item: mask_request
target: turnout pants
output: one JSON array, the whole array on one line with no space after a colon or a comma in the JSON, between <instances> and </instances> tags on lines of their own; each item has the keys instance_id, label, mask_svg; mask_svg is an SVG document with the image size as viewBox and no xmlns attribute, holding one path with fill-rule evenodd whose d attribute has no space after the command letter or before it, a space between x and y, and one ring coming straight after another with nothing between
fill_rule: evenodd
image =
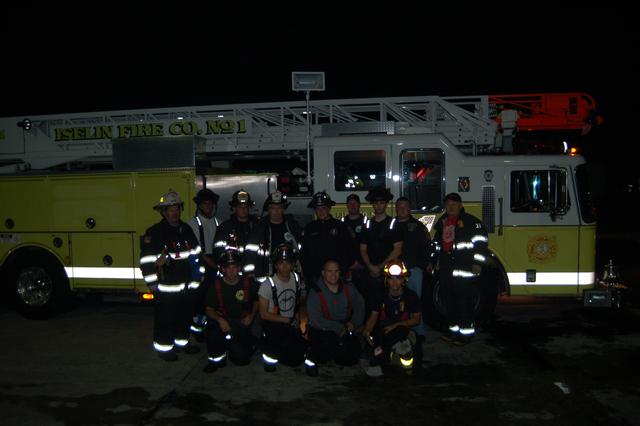
<instances>
[{"instance_id":1,"label":"turnout pants","mask_svg":"<svg viewBox=\"0 0 640 426\"><path fill-rule=\"evenodd\" d=\"M358 363L361 353L361 348L360 343L356 335L352 334L346 334L341 337L333 331L323 330L311 327L309 332L310 342L309 359L315 363L325 363L332 359L339 365L351 366Z\"/></svg>"},{"instance_id":2,"label":"turnout pants","mask_svg":"<svg viewBox=\"0 0 640 426\"><path fill-rule=\"evenodd\" d=\"M172 350L174 345L183 346L187 344L190 333L190 327L192 319L193 293L189 291L185 291L173 293L163 292L157 291L154 295L154 332L153 337L156 350L164 352Z\"/></svg>"},{"instance_id":3,"label":"turnout pants","mask_svg":"<svg viewBox=\"0 0 640 426\"><path fill-rule=\"evenodd\" d=\"M478 294L477 277L453 277L454 263L451 255L447 253L443 253L440 257L440 264L439 277L442 290L447 311L447 319L450 326L458 326L461 328L473 328L475 309L475 304Z\"/></svg>"},{"instance_id":4,"label":"turnout pants","mask_svg":"<svg viewBox=\"0 0 640 426\"><path fill-rule=\"evenodd\" d=\"M415 332L408 327L402 326L397 327L387 334L383 333L383 325L377 324L372 334L373 340L373 352L370 359L370 366L381 365L388 365L390 361L390 356L393 350L393 346L397 343L408 339L411 343L411 351L414 357L421 362L422 354L420 343L416 340ZM410 333L414 334L410 340Z\"/></svg>"},{"instance_id":5,"label":"turnout pants","mask_svg":"<svg viewBox=\"0 0 640 426\"><path fill-rule=\"evenodd\" d=\"M231 327L230 338L227 338L227 333L223 333L217 321L209 319L206 326L206 337L208 353L210 362L216 359L221 362L225 359L227 352L231 361L237 365L248 365L254 349L254 339L251 333L251 329L240 322L240 320L227 320Z\"/></svg>"},{"instance_id":6,"label":"turnout pants","mask_svg":"<svg viewBox=\"0 0 640 426\"><path fill-rule=\"evenodd\" d=\"M306 341L302 336L299 329L286 324L277 323L269 321L263 321L264 343L265 354L271 358L278 360L279 363L289 366L299 366L304 360L306 349Z\"/></svg>"}]
</instances>

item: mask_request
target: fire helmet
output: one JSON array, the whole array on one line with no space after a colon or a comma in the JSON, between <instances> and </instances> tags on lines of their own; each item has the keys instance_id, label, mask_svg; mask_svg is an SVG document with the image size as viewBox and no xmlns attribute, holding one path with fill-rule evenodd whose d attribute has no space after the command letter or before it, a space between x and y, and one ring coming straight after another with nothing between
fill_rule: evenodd
<instances>
[{"instance_id":1,"label":"fire helmet","mask_svg":"<svg viewBox=\"0 0 640 426\"><path fill-rule=\"evenodd\" d=\"M369 190L368 194L366 195L365 200L371 203L378 201L383 201L388 202L393 199L393 195L389 189L381 186L377 186Z\"/></svg>"},{"instance_id":2,"label":"fire helmet","mask_svg":"<svg viewBox=\"0 0 640 426\"><path fill-rule=\"evenodd\" d=\"M284 243L277 246L272 255L271 259L274 264L281 260L285 260L294 263L296 260L296 254L291 244Z\"/></svg>"},{"instance_id":3,"label":"fire helmet","mask_svg":"<svg viewBox=\"0 0 640 426\"><path fill-rule=\"evenodd\" d=\"M204 188L199 191L193 199L193 200L197 206L198 205L202 202L206 200L210 200L215 204L217 204L220 196L209 189L205 188Z\"/></svg>"},{"instance_id":4,"label":"fire helmet","mask_svg":"<svg viewBox=\"0 0 640 426\"><path fill-rule=\"evenodd\" d=\"M242 204L248 204L250 207L255 205L255 202L251 198L250 193L242 189L233 193L231 200L230 199L229 203L231 207L235 207Z\"/></svg>"},{"instance_id":5,"label":"fire helmet","mask_svg":"<svg viewBox=\"0 0 640 426\"><path fill-rule=\"evenodd\" d=\"M330 207L336 204L325 191L315 193L312 197L311 200L308 204L308 208L314 208L324 206L328 206Z\"/></svg>"},{"instance_id":6,"label":"fire helmet","mask_svg":"<svg viewBox=\"0 0 640 426\"><path fill-rule=\"evenodd\" d=\"M286 209L290 204L288 200L286 195L279 191L275 191L269 195L265 201L263 208L263 211L267 211L270 204L274 204L281 205Z\"/></svg>"},{"instance_id":7,"label":"fire helmet","mask_svg":"<svg viewBox=\"0 0 640 426\"><path fill-rule=\"evenodd\" d=\"M217 263L219 268L227 266L231 264L241 264L241 259L240 255L236 249L230 248L232 249L226 249L219 257Z\"/></svg>"},{"instance_id":8,"label":"fire helmet","mask_svg":"<svg viewBox=\"0 0 640 426\"><path fill-rule=\"evenodd\" d=\"M399 260L392 260L385 264L383 271L385 278L385 283L388 278L394 278L392 277L401 278L405 280L405 284L407 279L410 274L409 271L403 261Z\"/></svg>"},{"instance_id":9,"label":"fire helmet","mask_svg":"<svg viewBox=\"0 0 640 426\"><path fill-rule=\"evenodd\" d=\"M154 207L155 210L162 210L167 207L175 205L179 205L182 209L185 206L179 195L176 191L170 189L169 191L161 196L158 203Z\"/></svg>"}]
</instances>

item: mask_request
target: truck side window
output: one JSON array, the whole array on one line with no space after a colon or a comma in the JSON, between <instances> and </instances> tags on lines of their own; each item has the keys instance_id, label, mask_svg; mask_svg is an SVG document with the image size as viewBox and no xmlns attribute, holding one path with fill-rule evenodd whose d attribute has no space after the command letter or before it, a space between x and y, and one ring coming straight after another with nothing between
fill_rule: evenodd
<instances>
[{"instance_id":1,"label":"truck side window","mask_svg":"<svg viewBox=\"0 0 640 426\"><path fill-rule=\"evenodd\" d=\"M565 171L559 170L526 170L524 171L515 171L511 172L511 211L516 212L531 213L544 212L549 213L553 209L562 208L566 206L567 200L567 181Z\"/></svg>"},{"instance_id":2,"label":"truck side window","mask_svg":"<svg viewBox=\"0 0 640 426\"><path fill-rule=\"evenodd\" d=\"M363 150L359 151L337 151L334 155L335 190L348 192L359 191L367 191L376 186L385 186L386 158L386 154L385 150Z\"/></svg>"},{"instance_id":3,"label":"truck side window","mask_svg":"<svg viewBox=\"0 0 640 426\"><path fill-rule=\"evenodd\" d=\"M443 173L444 155L442 151L437 149L423 149L419 150L406 150L401 153L401 168L402 172L401 187L402 196L406 197L410 200L413 210L418 211L434 211L442 209L442 201L444 197L444 186Z\"/></svg>"}]
</instances>

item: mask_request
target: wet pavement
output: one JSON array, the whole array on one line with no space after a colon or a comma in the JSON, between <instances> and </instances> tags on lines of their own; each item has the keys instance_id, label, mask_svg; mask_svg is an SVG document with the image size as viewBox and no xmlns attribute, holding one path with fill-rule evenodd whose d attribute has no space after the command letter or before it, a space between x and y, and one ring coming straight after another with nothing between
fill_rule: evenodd
<instances>
[{"instance_id":1,"label":"wet pavement","mask_svg":"<svg viewBox=\"0 0 640 426\"><path fill-rule=\"evenodd\" d=\"M206 363L206 354L182 355L176 363L161 362L151 351L151 306L122 303L83 303L74 310L47 321L29 321L6 309L0 310L2 349L0 356L0 425L98 425L289 424L478 424L550 424L617 425L640 424L640 387L636 366L640 357L640 313L634 306L624 312L582 309L575 301L554 301L544 304L499 304L495 318L467 347L452 346L441 340L438 331L428 330L422 366L412 377L397 371L387 371L382 378L367 377L362 367L322 366L319 378L306 377L302 368L278 367L277 373L264 373L258 355L248 367L229 366L209 375L201 371Z\"/></svg>"}]
</instances>

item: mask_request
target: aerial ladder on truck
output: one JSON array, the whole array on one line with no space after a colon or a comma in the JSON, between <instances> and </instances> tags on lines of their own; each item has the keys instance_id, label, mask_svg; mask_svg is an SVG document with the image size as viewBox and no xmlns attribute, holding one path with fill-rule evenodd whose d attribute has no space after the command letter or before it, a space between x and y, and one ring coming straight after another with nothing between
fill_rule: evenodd
<instances>
[{"instance_id":1,"label":"aerial ladder on truck","mask_svg":"<svg viewBox=\"0 0 640 426\"><path fill-rule=\"evenodd\" d=\"M516 131L525 132L539 130L577 130L588 132L591 125L599 123L593 98L586 93L559 93L551 94L458 96L448 97L431 96L310 101L308 113L306 102L287 102L168 108L46 115L34 117L0 117L0 173L9 173L22 170L45 169L66 165L70 169L75 164L112 163L114 145L120 142L145 138L152 140L187 137L192 140L197 158L213 157L231 153L266 152L302 152L307 148L306 121L309 113L311 138L347 134L442 133L465 154L476 155L513 152L512 138Z\"/></svg>"}]
</instances>

